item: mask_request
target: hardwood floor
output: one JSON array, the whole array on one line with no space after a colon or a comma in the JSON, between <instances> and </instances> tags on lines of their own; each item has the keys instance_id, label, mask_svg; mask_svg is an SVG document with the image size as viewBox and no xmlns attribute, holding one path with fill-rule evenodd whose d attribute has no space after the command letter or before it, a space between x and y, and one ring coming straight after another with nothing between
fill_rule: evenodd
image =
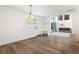
<instances>
[{"instance_id":1,"label":"hardwood floor","mask_svg":"<svg viewBox=\"0 0 79 59\"><path fill-rule=\"evenodd\" d=\"M79 46L74 43L73 39L75 39L73 36L69 38L60 37L50 36L36 36L38 37L34 37L29 39L25 39L21 41L12 43L10 44L4 45L0 47L0 54L62 54L67 53L65 54L79 53Z\"/></svg>"}]
</instances>

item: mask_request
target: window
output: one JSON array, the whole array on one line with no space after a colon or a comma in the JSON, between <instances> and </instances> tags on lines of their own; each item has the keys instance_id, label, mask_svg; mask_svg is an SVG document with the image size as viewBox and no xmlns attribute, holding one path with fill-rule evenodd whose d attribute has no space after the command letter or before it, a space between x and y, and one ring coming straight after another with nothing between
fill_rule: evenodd
<instances>
[{"instance_id":1,"label":"window","mask_svg":"<svg viewBox=\"0 0 79 59\"><path fill-rule=\"evenodd\" d=\"M58 20L63 20L63 15L59 15L58 18Z\"/></svg>"},{"instance_id":2,"label":"window","mask_svg":"<svg viewBox=\"0 0 79 59\"><path fill-rule=\"evenodd\" d=\"M64 15L64 20L69 20L70 19L70 15Z\"/></svg>"}]
</instances>

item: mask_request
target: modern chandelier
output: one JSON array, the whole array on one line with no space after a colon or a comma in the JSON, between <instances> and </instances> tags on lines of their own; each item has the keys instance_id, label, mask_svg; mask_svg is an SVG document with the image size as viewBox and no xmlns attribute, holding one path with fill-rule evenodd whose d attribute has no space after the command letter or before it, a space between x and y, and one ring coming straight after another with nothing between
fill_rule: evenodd
<instances>
[{"instance_id":1,"label":"modern chandelier","mask_svg":"<svg viewBox=\"0 0 79 59\"><path fill-rule=\"evenodd\" d=\"M32 10L31 12L32 5L29 5L30 11L28 15L26 16L28 21L28 22L32 22L34 20L34 16L32 14Z\"/></svg>"}]
</instances>

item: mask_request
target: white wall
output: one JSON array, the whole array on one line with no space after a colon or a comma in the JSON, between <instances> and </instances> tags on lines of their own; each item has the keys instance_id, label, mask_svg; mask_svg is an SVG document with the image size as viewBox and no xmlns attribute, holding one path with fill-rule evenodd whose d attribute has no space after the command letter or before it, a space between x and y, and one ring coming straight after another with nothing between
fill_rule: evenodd
<instances>
[{"instance_id":1,"label":"white wall","mask_svg":"<svg viewBox=\"0 0 79 59\"><path fill-rule=\"evenodd\" d=\"M41 33L42 30L40 29L43 29L44 25L43 27L42 19L43 21L44 19L45 18L41 17L38 16L36 21L37 23L36 24L38 28L36 29L32 27L28 27L30 26L27 24L25 16L26 16L26 13L23 12L16 9L13 9L6 6L0 6L0 45L1 45L13 42L28 38L33 37Z\"/></svg>"},{"instance_id":2,"label":"white wall","mask_svg":"<svg viewBox=\"0 0 79 59\"><path fill-rule=\"evenodd\" d=\"M73 32L74 34L77 30L79 33L79 10L78 10L73 13L72 14L72 22Z\"/></svg>"}]
</instances>

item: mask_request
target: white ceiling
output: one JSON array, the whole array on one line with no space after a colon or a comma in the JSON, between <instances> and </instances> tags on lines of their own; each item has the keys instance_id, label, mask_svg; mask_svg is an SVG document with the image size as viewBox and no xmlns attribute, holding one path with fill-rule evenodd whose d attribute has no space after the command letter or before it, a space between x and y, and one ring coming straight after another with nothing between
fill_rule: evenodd
<instances>
[{"instance_id":1,"label":"white ceiling","mask_svg":"<svg viewBox=\"0 0 79 59\"><path fill-rule=\"evenodd\" d=\"M43 16L51 16L61 14L65 12L69 12L74 10L79 9L79 5L32 5L32 13L36 15ZM9 7L15 8L22 11L27 12L29 12L29 6L28 5L24 6L26 5L10 5Z\"/></svg>"}]
</instances>

